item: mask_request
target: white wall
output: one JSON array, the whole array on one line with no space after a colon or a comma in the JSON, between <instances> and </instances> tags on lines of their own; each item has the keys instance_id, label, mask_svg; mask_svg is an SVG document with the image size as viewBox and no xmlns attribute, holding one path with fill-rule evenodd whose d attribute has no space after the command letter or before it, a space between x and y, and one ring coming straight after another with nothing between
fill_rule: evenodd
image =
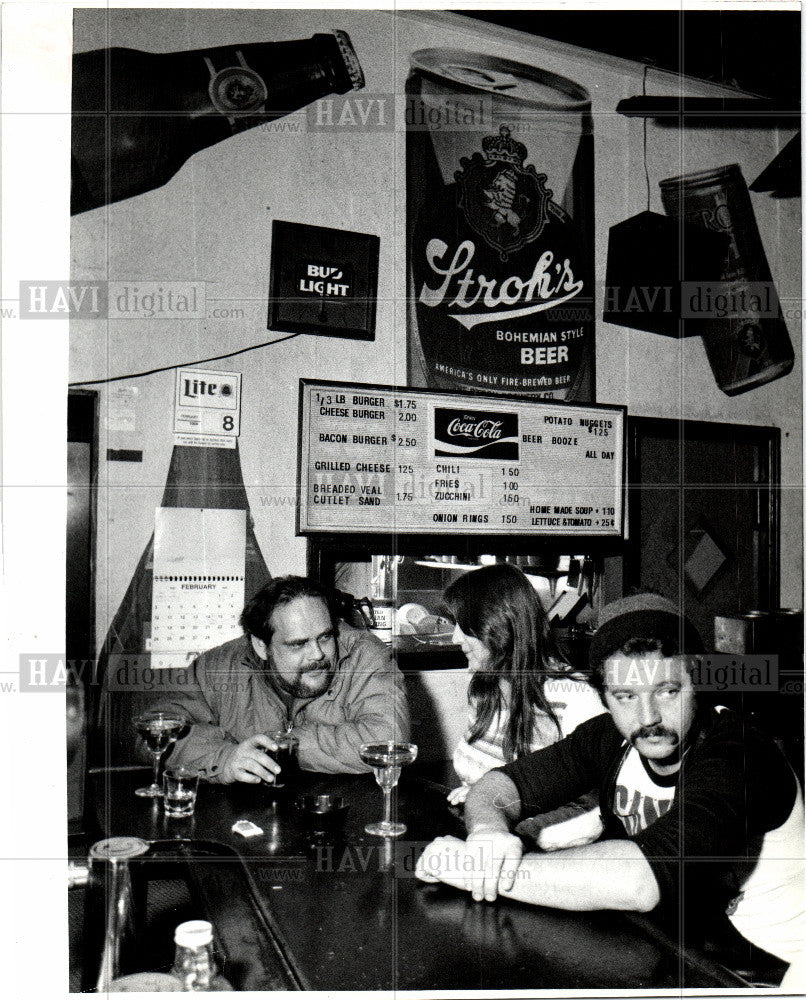
<instances>
[{"instance_id":1,"label":"white wall","mask_svg":"<svg viewBox=\"0 0 806 1000\"><path fill-rule=\"evenodd\" d=\"M209 306L243 309L240 320L75 322L71 338L71 381L97 379L205 358L281 336L266 330L271 221L275 218L374 233L380 236L379 300L375 343L302 337L207 366L243 372L242 465L258 539L272 573L305 571L305 542L296 537L289 508L263 506L267 497L290 494L295 486L297 381L299 377L405 384L405 132L340 134L255 129L195 155L165 187L73 220L72 277L138 281L205 281ZM488 28L450 15L381 12L113 10L107 27L103 11L78 13L74 44L77 51L117 44L156 52L305 36L337 26L349 31L367 78L365 95L403 93L411 52L421 47L451 45L528 62L569 77L588 87L593 99L596 167L596 277L604 280L608 227L646 208L641 123L615 114L619 99L641 93L644 67L552 42ZM779 426L782 433L782 605L801 606L801 337L798 319L788 323L796 354L795 371L785 378L731 400L717 389L700 340L676 341L597 322L597 400L626 404L633 414ZM154 509L160 502L171 454L173 371L102 388L101 457L108 447L143 449L142 464L101 462L98 527L98 639L101 643L153 528ZM659 179L737 161L749 184L788 140L792 132L663 129L649 122L647 143L652 209L660 212ZM800 200L750 196L780 297L800 302ZM136 387L134 431L107 430L103 420L121 387ZM677 94L678 79L650 70L647 80L648 93ZM688 81L685 92L696 96L724 92L715 86ZM283 121L304 127L304 112Z\"/></svg>"}]
</instances>

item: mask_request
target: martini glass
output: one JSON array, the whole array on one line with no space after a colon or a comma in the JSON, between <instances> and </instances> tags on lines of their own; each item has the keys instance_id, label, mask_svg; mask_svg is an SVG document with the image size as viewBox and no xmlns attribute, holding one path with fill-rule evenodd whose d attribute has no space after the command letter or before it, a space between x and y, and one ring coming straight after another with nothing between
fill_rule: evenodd
<instances>
[{"instance_id":1,"label":"martini glass","mask_svg":"<svg viewBox=\"0 0 806 1000\"><path fill-rule=\"evenodd\" d=\"M413 763L416 758L418 748L414 744L390 741L364 744L359 749L362 761L372 767L376 780L383 792L383 819L365 826L365 831L370 834L386 837L397 837L406 832L406 826L401 823L392 823L391 818L391 792L398 782L402 766Z\"/></svg>"},{"instance_id":2,"label":"martini glass","mask_svg":"<svg viewBox=\"0 0 806 1000\"><path fill-rule=\"evenodd\" d=\"M136 789L135 794L142 797L154 798L163 796L163 790L159 782L161 761L167 748L184 734L188 726L188 719L180 713L149 711L141 714L134 719L135 728L144 741L153 759L153 780L150 786Z\"/></svg>"}]
</instances>

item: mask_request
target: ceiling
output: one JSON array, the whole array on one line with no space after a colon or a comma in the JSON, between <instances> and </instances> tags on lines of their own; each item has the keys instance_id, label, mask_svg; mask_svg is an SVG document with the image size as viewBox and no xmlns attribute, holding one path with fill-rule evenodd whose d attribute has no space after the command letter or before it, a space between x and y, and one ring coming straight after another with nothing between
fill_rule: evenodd
<instances>
[{"instance_id":1,"label":"ceiling","mask_svg":"<svg viewBox=\"0 0 806 1000\"><path fill-rule=\"evenodd\" d=\"M715 11L545 11L526 13L510 11L457 12L466 16L679 72L702 79L726 84L797 107L800 99L800 14L796 11L737 12Z\"/></svg>"}]
</instances>

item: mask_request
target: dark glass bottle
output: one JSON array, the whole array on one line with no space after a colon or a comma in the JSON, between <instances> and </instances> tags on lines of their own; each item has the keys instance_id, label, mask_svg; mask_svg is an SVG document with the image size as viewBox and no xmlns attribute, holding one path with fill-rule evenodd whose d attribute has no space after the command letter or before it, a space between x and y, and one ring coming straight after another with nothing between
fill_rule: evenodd
<instances>
[{"instance_id":1,"label":"dark glass bottle","mask_svg":"<svg viewBox=\"0 0 806 1000\"><path fill-rule=\"evenodd\" d=\"M221 141L238 132L280 118L327 95L360 89L364 84L363 73L347 33L338 30L330 34L315 34L309 39L270 43L260 43L160 54L124 48L101 49L77 54L73 56L72 125L72 215L146 192L165 184L194 153Z\"/></svg>"}]
</instances>

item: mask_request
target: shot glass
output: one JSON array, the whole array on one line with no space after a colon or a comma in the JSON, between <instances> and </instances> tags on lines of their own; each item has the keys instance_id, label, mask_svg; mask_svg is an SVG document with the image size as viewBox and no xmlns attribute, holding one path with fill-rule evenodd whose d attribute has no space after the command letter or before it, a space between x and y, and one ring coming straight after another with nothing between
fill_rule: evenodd
<instances>
[{"instance_id":1,"label":"shot glass","mask_svg":"<svg viewBox=\"0 0 806 1000\"><path fill-rule=\"evenodd\" d=\"M199 779L198 773L182 767L165 769L163 777L164 805L166 816L186 817L194 815Z\"/></svg>"}]
</instances>

